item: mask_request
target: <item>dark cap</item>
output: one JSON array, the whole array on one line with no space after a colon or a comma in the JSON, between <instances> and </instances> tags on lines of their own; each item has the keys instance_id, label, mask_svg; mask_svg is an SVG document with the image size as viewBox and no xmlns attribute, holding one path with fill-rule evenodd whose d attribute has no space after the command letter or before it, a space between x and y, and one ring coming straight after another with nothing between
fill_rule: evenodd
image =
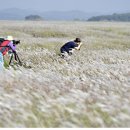
<instances>
[{"instance_id":1,"label":"dark cap","mask_svg":"<svg viewBox=\"0 0 130 130\"><path fill-rule=\"evenodd\" d=\"M81 42L81 39L79 38L77 38L73 41L76 42Z\"/></svg>"}]
</instances>

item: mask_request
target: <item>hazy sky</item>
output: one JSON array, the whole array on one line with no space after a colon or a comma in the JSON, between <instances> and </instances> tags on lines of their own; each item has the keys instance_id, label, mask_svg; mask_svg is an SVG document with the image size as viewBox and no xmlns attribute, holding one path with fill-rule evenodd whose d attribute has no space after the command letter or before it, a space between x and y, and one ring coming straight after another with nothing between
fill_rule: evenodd
<instances>
[{"instance_id":1,"label":"hazy sky","mask_svg":"<svg viewBox=\"0 0 130 130\"><path fill-rule=\"evenodd\" d=\"M15 7L23 9L30 9L42 11L49 11L58 10L62 11L75 10L79 10L87 12L103 12L101 13L108 12L119 12L130 11L130 0L0 0L1 9L9 8L13 8Z\"/></svg>"}]
</instances>

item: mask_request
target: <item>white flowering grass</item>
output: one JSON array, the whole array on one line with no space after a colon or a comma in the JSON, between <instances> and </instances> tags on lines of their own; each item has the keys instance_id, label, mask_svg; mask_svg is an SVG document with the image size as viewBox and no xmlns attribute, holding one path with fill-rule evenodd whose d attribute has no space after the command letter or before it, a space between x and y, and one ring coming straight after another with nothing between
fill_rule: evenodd
<instances>
[{"instance_id":1,"label":"white flowering grass","mask_svg":"<svg viewBox=\"0 0 130 130\"><path fill-rule=\"evenodd\" d=\"M25 65L21 67L9 67L1 72L0 85L0 127L130 127L130 73L130 49L130 23L117 23L101 22L97 23L87 22L44 22L4 21L0 21L0 30L1 36L12 35L21 40L21 44L17 46L19 56ZM81 37L84 43L80 51L75 52L72 56L62 60L59 56L59 50L62 45L69 40L75 39L75 37Z\"/></svg>"}]
</instances>

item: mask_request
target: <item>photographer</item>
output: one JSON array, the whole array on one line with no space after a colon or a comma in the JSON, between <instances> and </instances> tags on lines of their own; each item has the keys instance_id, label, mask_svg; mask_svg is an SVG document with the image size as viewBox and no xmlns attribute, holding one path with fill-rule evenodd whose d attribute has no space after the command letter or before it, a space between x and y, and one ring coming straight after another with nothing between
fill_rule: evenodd
<instances>
[{"instance_id":1,"label":"photographer","mask_svg":"<svg viewBox=\"0 0 130 130\"><path fill-rule=\"evenodd\" d=\"M63 58L67 55L72 55L74 50L80 50L82 43L80 38L76 38L74 41L70 41L64 44L60 49L61 53L61 57Z\"/></svg>"},{"instance_id":2,"label":"photographer","mask_svg":"<svg viewBox=\"0 0 130 130\"><path fill-rule=\"evenodd\" d=\"M11 36L7 36L4 40L4 41L0 43L0 70L2 70L4 66L4 62L3 57L9 50L13 50L11 51L15 53L16 49L16 46L13 42L13 37ZM15 41L15 40L14 39L14 41Z\"/></svg>"}]
</instances>

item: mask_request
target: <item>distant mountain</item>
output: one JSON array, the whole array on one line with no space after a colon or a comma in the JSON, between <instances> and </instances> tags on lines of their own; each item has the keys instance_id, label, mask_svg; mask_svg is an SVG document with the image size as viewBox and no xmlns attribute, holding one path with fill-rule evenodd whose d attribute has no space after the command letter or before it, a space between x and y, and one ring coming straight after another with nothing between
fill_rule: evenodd
<instances>
[{"instance_id":1,"label":"distant mountain","mask_svg":"<svg viewBox=\"0 0 130 130\"><path fill-rule=\"evenodd\" d=\"M44 18L42 19L49 20L86 20L91 17L95 15L101 15L98 13L88 13L81 11L51 11L43 12L32 10L21 9L15 8L10 8L8 9L0 10L0 19L3 20L24 20L26 16L31 15L38 15L42 17Z\"/></svg>"},{"instance_id":2,"label":"distant mountain","mask_svg":"<svg viewBox=\"0 0 130 130\"><path fill-rule=\"evenodd\" d=\"M111 15L104 15L92 17L87 20L89 21L121 21L125 22L130 21L130 13L126 13L118 14L115 13Z\"/></svg>"},{"instance_id":3,"label":"distant mountain","mask_svg":"<svg viewBox=\"0 0 130 130\"><path fill-rule=\"evenodd\" d=\"M81 11L50 11L46 12L43 12L42 15L45 19L50 20L86 20L92 16L95 15L97 15L97 13L88 13Z\"/></svg>"},{"instance_id":4,"label":"distant mountain","mask_svg":"<svg viewBox=\"0 0 130 130\"><path fill-rule=\"evenodd\" d=\"M0 19L3 20L23 20L24 19L26 15L28 15L36 13L36 14L40 12L29 10L27 10L15 8L10 8L8 9L0 10Z\"/></svg>"}]
</instances>

